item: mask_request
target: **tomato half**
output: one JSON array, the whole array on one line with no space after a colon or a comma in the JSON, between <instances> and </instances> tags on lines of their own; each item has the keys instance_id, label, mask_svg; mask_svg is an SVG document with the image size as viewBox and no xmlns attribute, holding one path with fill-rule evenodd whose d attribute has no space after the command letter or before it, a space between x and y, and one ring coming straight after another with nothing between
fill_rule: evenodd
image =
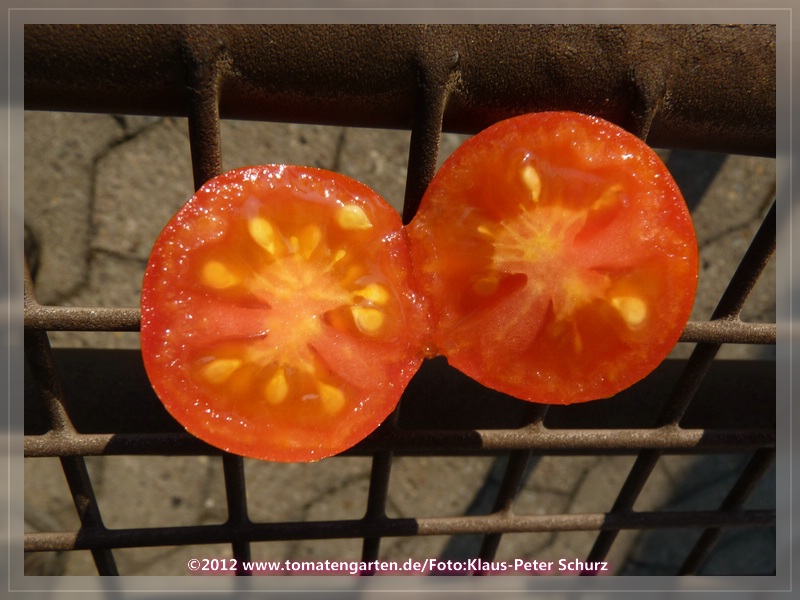
<instances>
[{"instance_id":1,"label":"tomato half","mask_svg":"<svg viewBox=\"0 0 800 600\"><path fill-rule=\"evenodd\" d=\"M659 157L639 139L605 120L568 112L552 112L519 116L498 123L466 141L441 167L425 194L409 229L414 267L434 313L436 353L444 354L451 364L484 385L528 401L565 404L608 397L642 379L661 362L678 340L693 307L698 271L697 245L690 214L677 186Z\"/></svg>"},{"instance_id":2,"label":"tomato half","mask_svg":"<svg viewBox=\"0 0 800 600\"><path fill-rule=\"evenodd\" d=\"M170 413L191 433L217 447L245 456L276 461L311 461L339 453L366 437L390 414L422 360L421 340L426 327L422 306L409 279L410 267L406 235L397 212L370 188L347 177L319 169L274 165L233 170L210 181L172 218L158 238L145 273L142 297L141 342L146 370L155 390Z\"/></svg>"}]
</instances>

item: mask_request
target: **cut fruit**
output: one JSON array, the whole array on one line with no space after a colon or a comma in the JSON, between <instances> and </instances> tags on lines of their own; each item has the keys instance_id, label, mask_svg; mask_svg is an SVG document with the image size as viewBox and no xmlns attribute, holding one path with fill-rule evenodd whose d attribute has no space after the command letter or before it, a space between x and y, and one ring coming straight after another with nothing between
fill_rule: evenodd
<instances>
[{"instance_id":1,"label":"cut fruit","mask_svg":"<svg viewBox=\"0 0 800 600\"><path fill-rule=\"evenodd\" d=\"M445 355L453 366L489 387L529 401L565 404L609 397L648 375L675 345L689 317L694 300L698 269L697 243L688 209L673 179L657 155L638 138L602 119L566 112L529 114L499 122L465 142L443 165L431 183L408 229L414 266L433 313L435 353Z\"/></svg>"},{"instance_id":2,"label":"cut fruit","mask_svg":"<svg viewBox=\"0 0 800 600\"><path fill-rule=\"evenodd\" d=\"M277 461L309 461L340 453L366 437L390 414L422 360L428 320L412 281L406 236L397 212L368 187L344 176L318 169L274 165L237 169L207 182L165 227L152 252L143 283L141 337L145 367L155 390L170 413L191 433L215 446L244 456ZM197 224L201 223L205 236L197 237Z\"/></svg>"}]
</instances>

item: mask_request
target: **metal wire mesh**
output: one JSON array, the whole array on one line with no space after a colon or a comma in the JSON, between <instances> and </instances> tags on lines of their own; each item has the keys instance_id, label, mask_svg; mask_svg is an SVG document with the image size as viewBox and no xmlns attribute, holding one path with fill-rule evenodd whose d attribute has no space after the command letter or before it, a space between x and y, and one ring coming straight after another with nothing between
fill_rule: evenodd
<instances>
[{"instance_id":1,"label":"metal wire mesh","mask_svg":"<svg viewBox=\"0 0 800 600\"><path fill-rule=\"evenodd\" d=\"M670 361L638 387L606 402L612 409L545 407L500 398L455 374L441 361L429 361L412 383L394 415L363 443L344 454L372 459L363 517L295 522L264 522L249 515L244 459L212 449L176 427L164 414L153 411L138 429L126 430L113 422L96 430L82 426L81 415L92 410L91 393L76 402L65 393L65 385L75 386L69 365L87 365L92 374L115 368L124 375L132 394L153 398L134 351L83 353L49 347L48 331L138 331L139 309L49 306L37 302L34 281L25 264L25 350L34 419L26 423L25 456L59 458L81 523L78 530L28 532L25 536L26 553L89 550L99 575L118 575L114 551L121 548L228 543L241 575L256 543L270 540L360 539L362 561L380 559L382 539L421 536L481 536L476 558L493 561L506 534L587 531L596 535L585 562L605 561L621 531L691 529L698 534L677 573L699 573L725 530L775 526L775 509L746 508L747 497L769 470L775 453L774 398L769 396L769 361L737 366L753 378L767 378L762 402L713 397L700 407L694 402L702 385L726 375L716 356L722 344L775 344L775 323L747 323L740 319L743 306L775 250L775 207L773 203L709 321L690 321L680 341L696 345L688 359ZM134 28L121 32L97 29L99 39L117 38L108 53L144 44L161 59L162 69L154 74L127 65L128 82L107 77L98 48L77 41L73 28L30 27L26 41L26 108L105 110L123 108L160 114L183 111L187 116L195 187L222 171L220 131L221 111L252 116L252 99L270 98L275 118L309 118L302 108L293 113L283 96L321 98L322 108L310 117L348 122L338 107L342 97L370 107L367 119L382 120L380 106L397 115L391 124L411 127L404 218L408 222L435 168L440 137L447 123L479 129L481 120L519 109L503 97L490 107L473 81L495 81L504 75L487 67L490 58L468 45L459 57L446 50L464 38L465 28L443 29L433 37L418 38L415 28L393 30L384 65L367 93L353 91L365 82L361 61L342 67L346 52L328 49L314 59L351 79L351 89L332 93L332 74L309 83L301 67L312 61L288 40L344 38L336 28L298 29ZM106 527L84 457L113 455L222 456L227 517L222 523L157 527ZM483 514L405 518L389 516L392 470L399 456L487 456L504 458L490 510ZM636 457L608 511L588 513L518 514L514 505L532 466L542 457L622 455ZM721 503L711 510L635 510L657 463L667 454L709 455L736 452L751 458ZM705 126L726 129L729 150L767 148L774 145L774 130L764 133L750 120L730 113L721 127L713 98L704 103ZM645 84L657 69L640 76L642 100L633 104L633 128L671 143L682 140L672 125L686 121L680 110L658 123L650 116ZM501 41L528 45L531 57L546 43L561 44L577 33L571 29L537 32L548 39L532 44L526 30L502 30ZM275 79L291 89L265 92L263 68L256 66L270 35L286 53L270 63ZM44 57L56 38L64 49L58 66L80 58L82 66L62 69L78 82L65 83ZM738 45L758 45L762 30L739 31ZM407 50L415 76L410 84L397 64ZM625 114L627 92L612 97L611 115ZM184 87L184 75L191 81L186 94L170 93L161 99L153 91ZM236 41L262 40L250 57ZM174 42L183 48L178 57L158 51ZM118 91L131 88L143 93L140 104ZM654 43L655 33L638 29L631 34ZM427 53L406 46L409 39L423 40ZM697 145L700 124L683 137ZM442 381L448 382L449 395L435 388ZM647 55L637 65L654 65ZM760 82L769 97L769 80ZM100 100L86 99L99 89ZM705 92L702 77L694 85ZM693 32L669 30L671 36ZM664 401L646 401L649 394ZM358 31L375 39L375 32Z\"/></svg>"}]
</instances>

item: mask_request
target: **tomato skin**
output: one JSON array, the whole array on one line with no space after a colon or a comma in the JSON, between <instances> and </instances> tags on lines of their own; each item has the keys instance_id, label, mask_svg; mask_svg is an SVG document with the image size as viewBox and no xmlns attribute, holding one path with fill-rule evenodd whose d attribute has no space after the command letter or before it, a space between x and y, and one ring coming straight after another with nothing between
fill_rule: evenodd
<instances>
[{"instance_id":1,"label":"tomato skin","mask_svg":"<svg viewBox=\"0 0 800 600\"><path fill-rule=\"evenodd\" d=\"M319 169L278 165L237 169L208 181L168 223L153 248L144 277L142 297L141 344L146 369L154 389L166 408L190 433L223 450L258 459L287 462L314 461L347 450L372 432L393 410L407 384L421 363L426 329L425 309L412 281L407 239L397 212L368 187L342 175Z\"/></svg>"},{"instance_id":2,"label":"tomato skin","mask_svg":"<svg viewBox=\"0 0 800 600\"><path fill-rule=\"evenodd\" d=\"M609 397L643 378L659 364L677 342L691 312L696 288L698 264L697 245L691 218L679 190L663 163L645 143L617 126L594 117L568 112L526 114L499 122L466 141L438 170L408 228L414 267L433 313L434 353L447 356L449 363L484 385L521 399L543 403L567 404Z\"/></svg>"}]
</instances>

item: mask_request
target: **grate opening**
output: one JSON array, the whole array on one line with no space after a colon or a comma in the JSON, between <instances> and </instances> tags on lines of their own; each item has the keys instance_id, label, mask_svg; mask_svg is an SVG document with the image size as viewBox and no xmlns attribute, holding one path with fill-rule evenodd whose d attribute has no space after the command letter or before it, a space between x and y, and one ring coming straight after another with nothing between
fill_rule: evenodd
<instances>
[{"instance_id":1,"label":"grate opening","mask_svg":"<svg viewBox=\"0 0 800 600\"><path fill-rule=\"evenodd\" d=\"M600 45L610 43L601 28L398 28L356 31L330 27L219 29L225 51L214 52L210 28L133 27L122 30L97 26L109 54L88 49L69 26L27 26L26 31L26 109L112 113L122 129L116 148L130 141L155 140L156 161L175 172L170 202L183 203L194 188L227 167L254 162L280 162L286 138L296 141L306 164L341 158L360 180L379 163L347 159L347 143L370 149L363 158L389 137L403 148L380 168L391 170L399 210L408 222L437 164L461 138L443 131L472 132L520 109L570 108L607 116L674 151L664 155L672 169L705 161L699 180L681 183L697 219L708 209L705 192L721 182L748 198L752 211L745 227L741 214L720 214L723 197L699 237L729 249L730 265L703 273L715 293L716 308L698 308L673 356L643 382L602 403L547 409L500 396L458 375L441 360L428 361L408 389L396 413L375 434L344 455L318 465L269 465L227 455L188 436L167 416L151 391L136 351L139 310L123 303L92 307L76 295L73 307L39 292L48 290L43 268L25 272L25 452L28 462L58 459L78 521L41 520L24 534L28 573L69 573L92 566L98 574L185 574L187 556L246 560L373 560L378 559L497 560L608 561L619 574L739 574L734 549L754 538L774 547L775 500L768 484L775 448L774 277L775 223L774 174L760 156L774 154L774 79L763 78L764 64L774 64L774 28L743 28L736 34L704 26L623 29L622 43L669 44L687 35L718 41L716 46L700 44L706 63L729 78L714 78L715 86L733 86L758 65L751 115L733 111L700 75L673 92L677 108L652 121L644 72L665 73L657 53L642 52L631 89L613 87L619 46L595 84L612 102L601 107L576 89L572 104L530 94L529 83L545 76L522 68L548 44L557 49L581 35ZM156 459L202 465L208 475L203 520L151 523L144 519L114 522L99 467L116 461ZM681 506L673 498L648 500L671 459L685 459L691 468L733 455L744 465L709 504ZM135 296L139 271L120 268L119 254L142 261L150 246L117 247L121 223L92 223L101 234L93 257L111 279L88 281L91 285L113 287L121 280ZM752 189L724 169L758 157L754 167L773 187ZM134 63L108 67L144 43L165 68L142 70ZM500 71L482 45L490 38L525 59ZM322 44L323 54L303 52L296 41L310 34L329 40L359 40L355 48ZM107 191L126 166L109 152L94 156L94 169L104 168ZM426 487L442 484L442 472L452 479L453 495L438 507L426 496ZM237 131L266 146L257 158L236 148ZM58 70L43 53L44 37L61 41ZM775 571L775 552L749 564L758 575ZM326 144L313 142L328 127L354 126ZM110 194L95 186L92 197L125 203L125 188ZM750 59L731 65L724 45L748 51ZM155 233L176 209L164 206L166 217L146 220ZM699 98L701 120L686 111L687 98ZM737 156L682 153L685 148L730 152ZM575 481L558 480L557 471L568 471ZM182 151L161 141L180 138ZM303 122L320 123L294 136ZM161 498L176 509L183 498ZM25 516L40 510L31 499ZM530 104L520 108L518 97L532 97ZM277 40L278 56L264 40ZM97 203L98 216L111 208Z\"/></svg>"}]
</instances>

